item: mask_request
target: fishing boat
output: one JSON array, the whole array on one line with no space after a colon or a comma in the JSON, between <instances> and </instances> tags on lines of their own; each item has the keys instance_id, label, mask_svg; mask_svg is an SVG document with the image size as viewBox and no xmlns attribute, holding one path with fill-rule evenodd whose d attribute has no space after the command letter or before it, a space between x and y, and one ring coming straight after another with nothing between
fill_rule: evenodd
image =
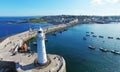
<instances>
[{"instance_id":1,"label":"fishing boat","mask_svg":"<svg viewBox=\"0 0 120 72\"><path fill-rule=\"evenodd\" d=\"M108 37L108 39L113 39L113 37Z\"/></svg>"},{"instance_id":2,"label":"fishing boat","mask_svg":"<svg viewBox=\"0 0 120 72\"><path fill-rule=\"evenodd\" d=\"M99 36L99 38L104 38L104 36Z\"/></svg>"},{"instance_id":3,"label":"fishing boat","mask_svg":"<svg viewBox=\"0 0 120 72\"><path fill-rule=\"evenodd\" d=\"M120 51L116 50L111 50L111 53L115 54L119 54L120 56Z\"/></svg>"},{"instance_id":4,"label":"fishing boat","mask_svg":"<svg viewBox=\"0 0 120 72\"><path fill-rule=\"evenodd\" d=\"M94 34L94 32L91 32L91 34Z\"/></svg>"},{"instance_id":5,"label":"fishing boat","mask_svg":"<svg viewBox=\"0 0 120 72\"><path fill-rule=\"evenodd\" d=\"M96 47L89 45L88 48L95 50L96 48Z\"/></svg>"},{"instance_id":6,"label":"fishing boat","mask_svg":"<svg viewBox=\"0 0 120 72\"><path fill-rule=\"evenodd\" d=\"M99 48L99 50L101 50L103 52L109 52L111 51L105 48L101 48L103 47Z\"/></svg>"},{"instance_id":7,"label":"fishing boat","mask_svg":"<svg viewBox=\"0 0 120 72\"><path fill-rule=\"evenodd\" d=\"M95 35L93 35L93 37L98 37Z\"/></svg>"},{"instance_id":8,"label":"fishing boat","mask_svg":"<svg viewBox=\"0 0 120 72\"><path fill-rule=\"evenodd\" d=\"M118 38L115 39L120 40L119 36Z\"/></svg>"}]
</instances>

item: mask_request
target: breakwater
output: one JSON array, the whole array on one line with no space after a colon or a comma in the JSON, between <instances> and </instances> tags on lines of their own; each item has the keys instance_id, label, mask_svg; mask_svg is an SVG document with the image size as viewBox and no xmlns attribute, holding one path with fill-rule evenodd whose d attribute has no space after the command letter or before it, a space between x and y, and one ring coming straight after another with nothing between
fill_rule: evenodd
<instances>
[{"instance_id":1,"label":"breakwater","mask_svg":"<svg viewBox=\"0 0 120 72\"><path fill-rule=\"evenodd\" d=\"M26 32L19 33L5 38L7 38L1 39L0 46L2 47L0 49L2 49L5 48L9 46L9 47L13 47L14 48L17 44L20 44L21 45L24 41L26 41L32 38L35 37L36 34L36 31L33 30L33 31L25 31ZM20 43L21 43L21 44Z\"/></svg>"},{"instance_id":2,"label":"breakwater","mask_svg":"<svg viewBox=\"0 0 120 72\"><path fill-rule=\"evenodd\" d=\"M37 70L33 68L35 67L33 63L35 59L36 57L37 59L37 57L36 53L32 54L34 53L23 54L25 53L18 53L18 54L14 56L13 57L11 52L9 52L13 49L16 49L17 46L20 47L22 46L24 42L36 36L37 34L37 30L31 30L27 31L20 33L10 36L7 37L0 40L1 41L0 44L1 48L0 49L0 63L2 68L7 68L7 67L9 63L7 62L14 62L14 64L20 65L18 66L21 67L16 70L20 72L26 71L27 72L31 71L30 72L32 71L33 72ZM48 67L44 68L46 69L41 69L41 72L45 72L47 71L54 72L52 71L57 72L66 72L66 66L65 61L61 56L57 56L49 54L48 57L50 58L51 62ZM53 32L69 27L77 24L77 22L75 21L73 21L68 24L61 24L52 26L45 28L43 28L43 29L46 35L47 34ZM13 65L12 67L14 67ZM54 67L54 71L53 69ZM2 67L3 66L5 67Z\"/></svg>"},{"instance_id":3,"label":"breakwater","mask_svg":"<svg viewBox=\"0 0 120 72\"><path fill-rule=\"evenodd\" d=\"M7 37L0 40L1 41L0 44L1 48L0 49L5 48L7 46L11 45L10 48L11 46L15 47L17 45L21 45L22 43L36 36L37 31L35 30L31 30L27 31L20 33L10 36ZM43 29L45 33L46 34L50 33L61 30L65 28L73 26L77 24L78 24L78 20L74 20L66 24L62 24L46 27L48 28L43 28ZM21 44L19 44L20 42Z\"/></svg>"}]
</instances>

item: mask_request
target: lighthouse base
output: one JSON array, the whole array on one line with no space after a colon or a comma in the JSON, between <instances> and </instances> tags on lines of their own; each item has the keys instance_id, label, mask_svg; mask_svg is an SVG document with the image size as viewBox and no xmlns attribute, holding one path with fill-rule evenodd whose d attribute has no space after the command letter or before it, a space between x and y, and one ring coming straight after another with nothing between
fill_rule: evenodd
<instances>
[{"instance_id":1,"label":"lighthouse base","mask_svg":"<svg viewBox=\"0 0 120 72\"><path fill-rule=\"evenodd\" d=\"M34 60L34 64L37 68L41 69L47 67L51 62L50 58L49 57L48 55L47 57L47 62L43 64L44 63L38 63L38 59L37 58Z\"/></svg>"},{"instance_id":2,"label":"lighthouse base","mask_svg":"<svg viewBox=\"0 0 120 72\"><path fill-rule=\"evenodd\" d=\"M10 58L12 59L16 59L14 60L19 59L20 59L19 62L19 67L17 68L17 72L66 72L66 66L64 58L58 55L48 54L47 53L48 58L48 62L44 64L38 64L37 57L37 53L32 54L34 55L29 56L29 54L23 55L25 54L20 54L16 56L11 56L16 58ZM19 55L21 58L18 58Z\"/></svg>"},{"instance_id":3,"label":"lighthouse base","mask_svg":"<svg viewBox=\"0 0 120 72\"><path fill-rule=\"evenodd\" d=\"M17 71L18 72L66 72L66 66L64 58L58 55L48 54L47 53L48 58L48 62L45 64L38 64L37 62L37 58L36 60L37 56L38 58L37 53L32 53L34 54L29 53L23 54L25 53L19 53L14 56L10 56L4 57L4 61L2 60L0 61L2 62L0 62L2 66L0 67L3 71L5 66L5 70L10 68L10 70L12 66L13 70ZM12 65L11 63L12 61Z\"/></svg>"}]
</instances>

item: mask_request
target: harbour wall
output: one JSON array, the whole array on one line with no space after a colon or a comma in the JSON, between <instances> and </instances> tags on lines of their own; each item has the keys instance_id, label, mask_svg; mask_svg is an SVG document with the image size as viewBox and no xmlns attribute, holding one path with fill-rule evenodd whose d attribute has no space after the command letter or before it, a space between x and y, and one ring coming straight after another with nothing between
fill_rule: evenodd
<instances>
[{"instance_id":1,"label":"harbour wall","mask_svg":"<svg viewBox=\"0 0 120 72\"><path fill-rule=\"evenodd\" d=\"M10 36L9 36L4 39L0 42L0 49L5 48L7 45L12 44L12 47L16 47L15 46L20 44L20 41L21 43L21 44L26 41L36 36L37 32L37 30L30 30L28 31L23 32ZM46 34L54 32L67 28L75 25L78 24L78 20L72 20L74 21L70 21L70 22L66 24L62 24L46 27L48 28L43 28L43 29L45 33ZM22 45L20 45L20 46L21 46Z\"/></svg>"},{"instance_id":2,"label":"harbour wall","mask_svg":"<svg viewBox=\"0 0 120 72\"><path fill-rule=\"evenodd\" d=\"M12 49L16 47L16 46L20 46L21 47L24 42L36 36L37 32L37 30L30 30L28 31L27 31L20 33L10 36L7 37L2 40L3 39L0 39L1 40L3 41L0 42L0 52L2 52L1 55L0 59L1 58L4 60L10 60L10 58L3 58L9 56L7 55L3 52L9 53L5 51L9 51L9 48ZM58 31L63 29L77 24L77 21L73 21L71 22L67 23L69 24L62 24L46 27L48 28L43 28L43 29L45 33L46 34ZM55 72L66 72L66 65L65 61L63 57L59 57L61 58L56 61L58 64L60 60L60 64L57 65L61 65L57 68L56 68ZM15 57L15 59L15 61L18 56L13 56L11 57ZM27 61L30 59L25 60ZM29 58L28 56L27 58ZM14 59L14 58L11 58L13 59ZM53 61L52 63L54 63ZM23 59L23 56L22 57Z\"/></svg>"},{"instance_id":3,"label":"harbour wall","mask_svg":"<svg viewBox=\"0 0 120 72\"><path fill-rule=\"evenodd\" d=\"M13 48L17 45L20 45L20 42L22 46L23 42L24 42L34 37L35 37L36 34L35 33L37 32L33 31L26 31L21 33L20 33L7 37L3 40L0 42L0 49L2 49L6 47L7 45L12 44L11 48L12 46Z\"/></svg>"},{"instance_id":4,"label":"harbour wall","mask_svg":"<svg viewBox=\"0 0 120 72\"><path fill-rule=\"evenodd\" d=\"M78 19L74 20L69 22L70 23L65 24L61 24L48 27L43 29L46 34L53 32L55 32L69 27L79 24L79 23Z\"/></svg>"}]
</instances>

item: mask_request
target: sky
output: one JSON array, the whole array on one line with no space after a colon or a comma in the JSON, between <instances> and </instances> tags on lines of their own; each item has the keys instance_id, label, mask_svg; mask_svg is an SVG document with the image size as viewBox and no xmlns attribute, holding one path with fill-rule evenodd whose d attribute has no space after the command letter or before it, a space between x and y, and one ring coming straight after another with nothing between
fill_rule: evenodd
<instances>
[{"instance_id":1,"label":"sky","mask_svg":"<svg viewBox=\"0 0 120 72\"><path fill-rule=\"evenodd\" d=\"M0 0L0 16L35 16L52 15L100 15L104 16L115 15L120 15L120 0Z\"/></svg>"}]
</instances>

